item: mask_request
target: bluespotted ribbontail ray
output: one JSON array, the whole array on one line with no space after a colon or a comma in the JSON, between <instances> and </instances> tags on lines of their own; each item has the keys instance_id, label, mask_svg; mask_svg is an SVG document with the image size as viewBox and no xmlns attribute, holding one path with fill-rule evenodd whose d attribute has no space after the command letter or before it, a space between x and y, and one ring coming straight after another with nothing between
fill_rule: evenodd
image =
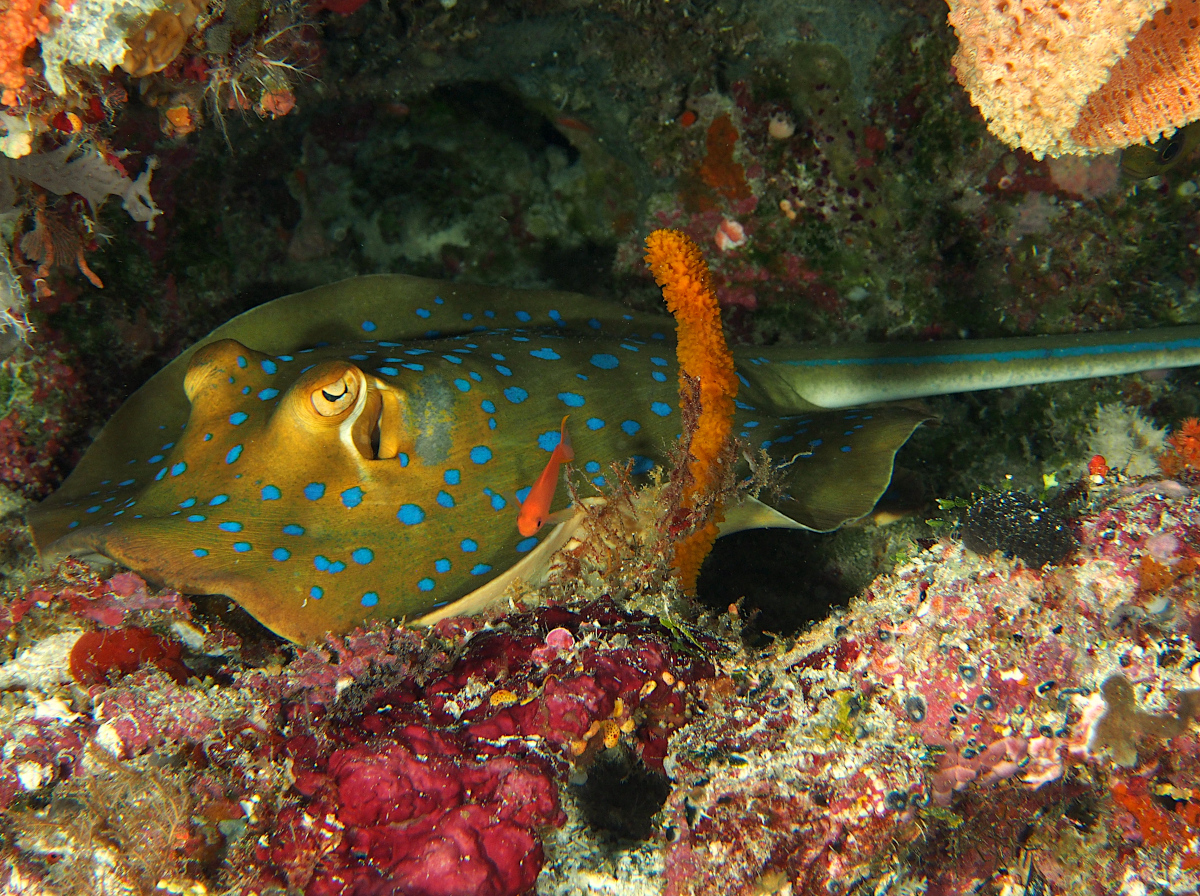
<instances>
[{"instance_id":1,"label":"bluespotted ribbontail ray","mask_svg":"<svg viewBox=\"0 0 1200 896\"><path fill-rule=\"evenodd\" d=\"M301 642L375 618L418 618L445 607L476 607L465 595L492 595L515 574L536 566L567 537L563 527L524 538L517 532L518 505L556 447L563 414L571 414L577 469L598 480L610 461L633 458L635 472L648 472L680 430L672 321L574 294L483 287L385 275L353 279L275 300L225 323L164 368L120 408L61 488L28 515L35 541L46 557L85 552L104 553L149 578L189 593L226 593L276 633ZM889 482L895 453L928 414L903 406L856 407L884 400L1200 364L1200 327L1138 333L816 349L734 349L742 384L735 433L792 463L780 514L754 508L734 513L730 528L786 524L825 531L868 513Z\"/></svg>"}]
</instances>

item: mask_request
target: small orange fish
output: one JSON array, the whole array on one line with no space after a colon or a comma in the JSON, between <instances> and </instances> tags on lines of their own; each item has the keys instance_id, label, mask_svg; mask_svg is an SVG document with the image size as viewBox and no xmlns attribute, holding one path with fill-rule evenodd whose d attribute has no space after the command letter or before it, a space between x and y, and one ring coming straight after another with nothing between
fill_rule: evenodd
<instances>
[{"instance_id":1,"label":"small orange fish","mask_svg":"<svg viewBox=\"0 0 1200 896\"><path fill-rule=\"evenodd\" d=\"M518 529L520 534L526 537L534 535L550 520L550 507L553 501L561 465L574 459L574 453L566 427L568 415L561 421L560 440L553 450L545 468L522 504L518 519Z\"/></svg>"}]
</instances>

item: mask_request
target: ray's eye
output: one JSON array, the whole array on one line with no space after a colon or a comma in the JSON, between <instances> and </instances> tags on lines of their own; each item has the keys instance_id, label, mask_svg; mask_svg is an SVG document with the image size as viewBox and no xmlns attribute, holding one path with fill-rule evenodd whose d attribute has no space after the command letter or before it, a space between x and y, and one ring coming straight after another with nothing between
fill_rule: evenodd
<instances>
[{"instance_id":1,"label":"ray's eye","mask_svg":"<svg viewBox=\"0 0 1200 896\"><path fill-rule=\"evenodd\" d=\"M348 373L333 382L314 390L311 397L311 403L318 414L327 417L336 416L346 411L354 405L358 395L358 384L356 379Z\"/></svg>"}]
</instances>

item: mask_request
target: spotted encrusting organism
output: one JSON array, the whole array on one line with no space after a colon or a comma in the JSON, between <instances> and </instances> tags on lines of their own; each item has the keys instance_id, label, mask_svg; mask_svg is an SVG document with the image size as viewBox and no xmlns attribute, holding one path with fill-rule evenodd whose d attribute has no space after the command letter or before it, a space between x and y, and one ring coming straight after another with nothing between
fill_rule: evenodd
<instances>
[{"instance_id":1,"label":"spotted encrusting organism","mask_svg":"<svg viewBox=\"0 0 1200 896\"><path fill-rule=\"evenodd\" d=\"M165 368L123 404L61 489L28 515L35 541L46 556L100 551L146 576L186 592L228 594L275 632L299 642L347 630L369 618L417 617L505 580L497 574L553 550L556 529L525 537L516 530L520 503L558 443L562 417L571 414L576 467L598 482L610 461L632 458L635 472L647 472L679 434L675 352L669 318L626 313L622 308L574 294L497 289L390 275L354 279L276 300L224 324ZM1025 351L1008 356L989 343L978 358L922 347L835 354L757 348L736 356L742 387L734 433L789 460L789 494L777 507L810 529L829 529L868 512L889 481L894 453L927 414L903 407L820 411L813 406L1001 385L1125 370L1200 362L1200 338L1187 330L1196 347L1157 343L1135 354L1115 338L1112 359L1090 354L1030 362ZM737 526L787 523L787 518L742 513ZM932 354L936 373L921 380Z\"/></svg>"}]
</instances>

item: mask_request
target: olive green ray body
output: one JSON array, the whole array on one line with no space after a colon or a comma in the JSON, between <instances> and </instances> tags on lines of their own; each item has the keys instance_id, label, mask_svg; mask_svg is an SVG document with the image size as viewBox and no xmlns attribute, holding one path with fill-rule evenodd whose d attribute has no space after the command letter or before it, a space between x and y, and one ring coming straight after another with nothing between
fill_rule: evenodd
<instances>
[{"instance_id":1,"label":"olive green ray body","mask_svg":"<svg viewBox=\"0 0 1200 896\"><path fill-rule=\"evenodd\" d=\"M673 322L574 295L465 286L398 276L359 278L274 301L232 320L163 369L121 408L62 487L29 515L35 541L47 555L99 551L152 579L188 592L229 594L274 632L303 641L374 618L417 617L473 590L519 561L548 530L524 540L516 530L519 501L545 465L556 442L561 418L569 413L576 468L599 485L611 462L632 459L637 473L661 462L680 429ZM869 511L889 480L894 452L926 415L901 408L774 417L739 402L738 431L755 445L766 444L794 463L793 496L779 507L812 528L830 528ZM339 426L327 426L312 413L311 396L346 369L363 382L358 408Z\"/></svg>"},{"instance_id":2,"label":"olive green ray body","mask_svg":"<svg viewBox=\"0 0 1200 896\"><path fill-rule=\"evenodd\" d=\"M680 431L673 321L574 294L489 288L389 275L349 280L269 302L230 321L172 361L121 406L61 488L27 516L42 555L103 553L156 581L188 592L228 594L277 634L302 642L376 618L417 618L472 594L468 606L479 604L523 557L541 561L554 545L546 530L526 540L517 533L518 502L540 474L557 442L561 418L569 413L576 469L599 484L612 462L632 461L638 473L661 461ZM732 526L791 524L826 531L869 512L889 482L895 452L928 414L898 405L851 407L885 400L1200 364L1200 328L903 345L734 349L741 383L735 433L787 464L788 488L773 517L759 507L733 509Z\"/></svg>"}]
</instances>

